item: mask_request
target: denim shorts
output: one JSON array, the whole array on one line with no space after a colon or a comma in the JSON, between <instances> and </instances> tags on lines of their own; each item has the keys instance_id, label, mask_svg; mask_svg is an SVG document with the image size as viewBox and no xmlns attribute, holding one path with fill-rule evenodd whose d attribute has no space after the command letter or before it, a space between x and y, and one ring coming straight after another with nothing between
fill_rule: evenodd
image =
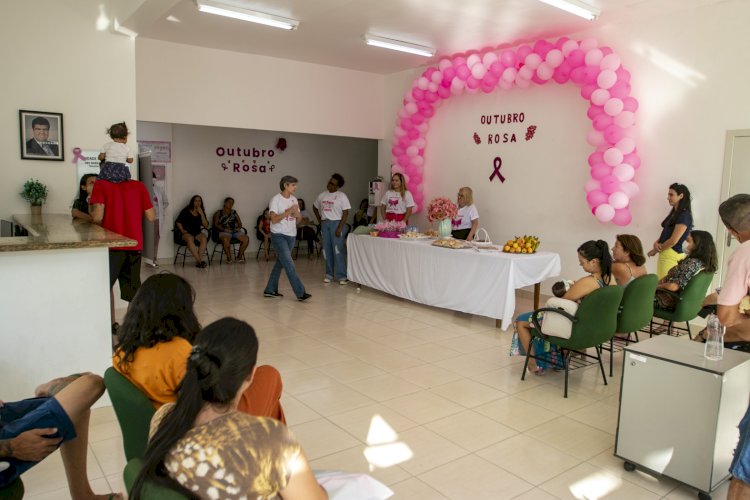
<instances>
[{"instance_id":1,"label":"denim shorts","mask_svg":"<svg viewBox=\"0 0 750 500\"><path fill-rule=\"evenodd\" d=\"M73 440L76 436L74 425L57 400L51 397L33 398L15 402L6 402L0 408L0 440L11 439L31 429L52 428L57 428L57 433L49 437L63 438L61 442ZM0 488L12 483L19 476L38 463L36 462L24 461L13 458L0 458L0 462L8 462L10 467L0 472Z\"/></svg>"},{"instance_id":2,"label":"denim shorts","mask_svg":"<svg viewBox=\"0 0 750 500\"><path fill-rule=\"evenodd\" d=\"M750 404L745 414L738 427L740 432L738 444L734 452L734 457L730 469L730 473L736 478L747 484L750 484Z\"/></svg>"}]
</instances>

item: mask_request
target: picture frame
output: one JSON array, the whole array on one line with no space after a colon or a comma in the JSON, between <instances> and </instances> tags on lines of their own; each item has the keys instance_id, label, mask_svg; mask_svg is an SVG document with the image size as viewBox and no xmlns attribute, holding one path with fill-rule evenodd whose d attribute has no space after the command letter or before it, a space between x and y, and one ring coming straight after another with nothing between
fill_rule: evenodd
<instances>
[{"instance_id":1,"label":"picture frame","mask_svg":"<svg viewBox=\"0 0 750 500\"><path fill-rule=\"evenodd\" d=\"M21 159L28 160L64 161L63 124L63 113L25 110L19 110L19 124Z\"/></svg>"}]
</instances>

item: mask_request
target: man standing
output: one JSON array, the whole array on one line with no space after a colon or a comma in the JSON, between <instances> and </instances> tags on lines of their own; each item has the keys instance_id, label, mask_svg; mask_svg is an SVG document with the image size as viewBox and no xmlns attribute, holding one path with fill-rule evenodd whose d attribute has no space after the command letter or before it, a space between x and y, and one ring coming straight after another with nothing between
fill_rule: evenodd
<instances>
[{"instance_id":1,"label":"man standing","mask_svg":"<svg viewBox=\"0 0 750 500\"><path fill-rule=\"evenodd\" d=\"M144 213L148 221L155 221L155 212L145 185L141 181L127 180L120 182L105 180L109 176L103 175L95 182L89 203L93 223L101 224L104 228L137 241L136 245L129 247L118 247L109 251L110 278L110 287L118 280L121 292L121 298L127 302L131 301L140 285L141 256L143 247L142 221ZM115 334L119 325L115 322L114 297L111 293L111 309L112 333Z\"/></svg>"},{"instance_id":2,"label":"man standing","mask_svg":"<svg viewBox=\"0 0 750 500\"><path fill-rule=\"evenodd\" d=\"M26 141L26 155L59 156L59 147L57 143L49 141L50 122L42 116L38 116L31 121L33 138Z\"/></svg>"},{"instance_id":3,"label":"man standing","mask_svg":"<svg viewBox=\"0 0 750 500\"><path fill-rule=\"evenodd\" d=\"M750 194L738 194L723 202L719 208L719 215L727 229L741 244L728 260L726 276L717 300L717 314L721 324L727 327L727 336L734 335L726 341L746 340L750 342L750 316L740 313L739 305L750 289ZM750 499L750 403L745 415L739 425L740 436L729 471L733 476L728 495L728 500Z\"/></svg>"}]
</instances>

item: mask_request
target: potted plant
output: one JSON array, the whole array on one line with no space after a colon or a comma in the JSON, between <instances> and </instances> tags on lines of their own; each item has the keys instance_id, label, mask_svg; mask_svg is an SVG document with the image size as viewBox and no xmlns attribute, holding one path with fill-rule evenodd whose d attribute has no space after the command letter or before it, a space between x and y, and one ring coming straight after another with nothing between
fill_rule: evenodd
<instances>
[{"instance_id":1,"label":"potted plant","mask_svg":"<svg viewBox=\"0 0 750 500\"><path fill-rule=\"evenodd\" d=\"M23 190L19 193L21 197L30 203L31 207L31 214L37 214L41 213L41 207L46 201L48 190L45 184L32 178L23 184Z\"/></svg>"}]
</instances>

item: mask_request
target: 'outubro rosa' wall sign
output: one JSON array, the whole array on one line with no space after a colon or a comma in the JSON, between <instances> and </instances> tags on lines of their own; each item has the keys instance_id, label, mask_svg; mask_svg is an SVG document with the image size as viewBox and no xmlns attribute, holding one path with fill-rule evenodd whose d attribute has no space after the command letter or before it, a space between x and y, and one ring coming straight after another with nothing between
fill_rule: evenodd
<instances>
[{"instance_id":1,"label":"'outubro rosa' wall sign","mask_svg":"<svg viewBox=\"0 0 750 500\"><path fill-rule=\"evenodd\" d=\"M587 113L593 128L587 135L587 141L596 149L588 156L591 178L585 185L587 203L598 220L624 226L631 222L630 201L640 191L633 178L641 163L636 148L635 114L639 102L631 96L630 73L621 66L620 58L610 47L599 47L597 40L590 38L578 41L562 37L554 43L544 40L512 49L474 51L440 60L437 66L428 68L414 82L404 98L396 123L392 151L394 166L392 171L405 174L416 204L415 211L420 211L424 205L423 178L425 167L424 152L429 123L442 100L465 93L490 93L497 89L527 88L533 83L544 84L552 80L560 84L571 82L580 87L582 97L591 103ZM488 167L489 180L505 180L501 172L502 160L497 156ZM526 128L524 140L532 140L536 128ZM487 139L474 134L474 142ZM500 135L500 141L507 139Z\"/></svg>"}]
</instances>

